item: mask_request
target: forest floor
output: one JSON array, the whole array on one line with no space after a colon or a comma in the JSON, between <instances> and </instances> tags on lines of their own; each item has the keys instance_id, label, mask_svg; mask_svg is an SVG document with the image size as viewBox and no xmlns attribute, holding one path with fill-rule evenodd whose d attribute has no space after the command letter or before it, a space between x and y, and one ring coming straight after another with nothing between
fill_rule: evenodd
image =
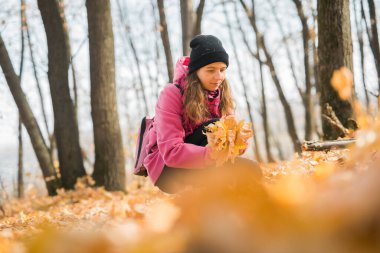
<instances>
[{"instance_id":1,"label":"forest floor","mask_svg":"<svg viewBox=\"0 0 380 253\"><path fill-rule=\"evenodd\" d=\"M380 190L380 158L377 152L380 142L379 131L375 139L370 139L368 130L365 135L367 142L342 150L334 150L327 152L305 152L290 161L261 165L264 173L263 180L257 181L246 175L241 175L232 183L230 174L223 175L203 190L185 190L182 194L171 195L163 193L153 186L144 178L138 177L128 186L127 193L106 191L102 188L93 188L80 181L74 191L59 191L58 195L53 197L42 197L30 190L22 200L10 200L1 206L0 233L0 252L70 253L119 252L322 252L380 252L380 199L377 194Z\"/></svg>"}]
</instances>

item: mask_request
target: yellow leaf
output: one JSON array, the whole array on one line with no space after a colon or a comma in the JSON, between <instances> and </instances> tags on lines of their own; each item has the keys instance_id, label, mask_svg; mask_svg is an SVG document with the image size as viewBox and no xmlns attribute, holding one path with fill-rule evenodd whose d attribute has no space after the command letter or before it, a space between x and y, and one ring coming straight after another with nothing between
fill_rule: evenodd
<instances>
[{"instance_id":1,"label":"yellow leaf","mask_svg":"<svg viewBox=\"0 0 380 253\"><path fill-rule=\"evenodd\" d=\"M244 122L244 120L238 121L234 115L228 115L230 116L222 117L219 121L212 124L206 127L206 134L208 141L208 146L212 151L210 155L212 159L216 161L217 166L224 164L227 160L234 162L235 158L244 150L247 148L248 139L252 137L253 135L251 124Z\"/></svg>"}]
</instances>

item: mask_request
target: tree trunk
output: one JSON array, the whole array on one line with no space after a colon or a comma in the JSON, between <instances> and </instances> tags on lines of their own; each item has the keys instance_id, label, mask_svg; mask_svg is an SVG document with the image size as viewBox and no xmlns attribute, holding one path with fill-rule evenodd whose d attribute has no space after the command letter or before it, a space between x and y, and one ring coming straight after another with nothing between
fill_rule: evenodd
<instances>
[{"instance_id":1,"label":"tree trunk","mask_svg":"<svg viewBox=\"0 0 380 253\"><path fill-rule=\"evenodd\" d=\"M44 96L43 96L41 87L40 82L38 77L37 68L34 55L29 28L27 21L27 18L25 13L25 19L24 21L26 32L30 56L33 68L33 72L35 79L38 92L40 100L41 107L41 111L43 116L44 121L44 125L46 129L46 132L47 136L50 136L50 132L48 124L47 116L45 108ZM50 154L52 150L51 146L51 143L49 143L49 148Z\"/></svg>"},{"instance_id":2,"label":"tree trunk","mask_svg":"<svg viewBox=\"0 0 380 253\"><path fill-rule=\"evenodd\" d=\"M182 0L180 1L182 32L182 39L183 55L189 55L190 51L189 45L192 38L197 35L201 34L201 26L204 8L205 6L205 0L200 0L197 8L194 13L193 6L193 0Z\"/></svg>"},{"instance_id":3,"label":"tree trunk","mask_svg":"<svg viewBox=\"0 0 380 253\"><path fill-rule=\"evenodd\" d=\"M318 0L318 33L319 39L318 46L319 68L319 77L321 88L321 97L320 101L323 115L325 112L326 104L330 105L343 126L347 127L347 120L352 117L352 109L351 105L348 101L344 101L340 99L337 93L333 88L330 83L333 71L345 66L352 71L353 67L352 56L352 44L350 23L349 0L342 0L328 1ZM340 136L323 116L322 122L324 138L329 140L336 139Z\"/></svg>"},{"instance_id":4,"label":"tree trunk","mask_svg":"<svg viewBox=\"0 0 380 253\"><path fill-rule=\"evenodd\" d=\"M182 45L183 55L189 55L190 51L189 43L193 34L194 25L194 19L193 4L192 0L181 0L180 3L181 20L182 28Z\"/></svg>"},{"instance_id":5,"label":"tree trunk","mask_svg":"<svg viewBox=\"0 0 380 253\"><path fill-rule=\"evenodd\" d=\"M110 1L98 1L86 0L89 35L90 61L91 95L91 102L95 147L95 166L93 176L98 186L104 185L107 190L125 190L125 161L118 115L116 99L115 70L114 40L112 28L112 22L110 6Z\"/></svg>"},{"instance_id":6,"label":"tree trunk","mask_svg":"<svg viewBox=\"0 0 380 253\"><path fill-rule=\"evenodd\" d=\"M154 61L156 66L160 66L161 59L160 41L159 36L160 38L161 31L160 34L156 33L155 34L155 59ZM157 99L159 95L160 89L160 82L159 78L162 72L162 69L160 68L156 68L155 82L156 86L154 88L154 97ZM156 10L155 0L152 0L152 4L151 2L152 8L152 15L155 16L156 16L157 11ZM160 26L157 24L157 20L155 18L154 23L155 29L156 29ZM168 81L172 81L169 74L168 75ZM160 24L160 20L159 18L159 22ZM168 69L167 72L169 73Z\"/></svg>"},{"instance_id":7,"label":"tree trunk","mask_svg":"<svg viewBox=\"0 0 380 253\"><path fill-rule=\"evenodd\" d=\"M71 55L70 60L70 65L72 76L73 87L74 99L74 109L75 121L78 122L78 88L76 74L76 69L74 65L73 58Z\"/></svg>"},{"instance_id":8,"label":"tree trunk","mask_svg":"<svg viewBox=\"0 0 380 253\"><path fill-rule=\"evenodd\" d=\"M74 100L73 102L74 110L75 122L78 122L77 118L78 104L78 91L76 77L76 71L75 66L73 60L73 56L71 52L71 49L69 35L66 27L64 34L65 38L66 38L69 56L69 69L71 70L72 78ZM67 27L67 23L64 12L64 0L58 0L56 1L60 4L58 6L59 14L62 19L63 25Z\"/></svg>"},{"instance_id":9,"label":"tree trunk","mask_svg":"<svg viewBox=\"0 0 380 253\"><path fill-rule=\"evenodd\" d=\"M275 160L273 157L271 150L270 143L270 137L268 119L267 104L266 99L266 95L264 82L263 67L262 63L259 63L260 73L261 92L262 102L262 108L261 108L263 120L263 125L265 137L265 145L267 156L267 161L270 162L274 162Z\"/></svg>"},{"instance_id":10,"label":"tree trunk","mask_svg":"<svg viewBox=\"0 0 380 253\"><path fill-rule=\"evenodd\" d=\"M19 118L18 131L18 144L19 142L18 151L18 164L17 183L17 192L18 198L23 198L24 196L24 189L23 170L23 145L22 128L22 124L21 117Z\"/></svg>"},{"instance_id":11,"label":"tree trunk","mask_svg":"<svg viewBox=\"0 0 380 253\"><path fill-rule=\"evenodd\" d=\"M46 133L48 137L49 141L49 143L47 143L49 151L50 156L52 161L54 160L54 151L56 147L56 144L54 132L52 133L50 132L48 124L47 116L45 108L44 96L43 96L41 87L37 71L37 68L35 60L34 53L31 40L31 37L27 20L26 13L25 16L24 22L25 24L28 43L29 50L30 52L30 56L33 68L33 72L40 100L41 110L41 111L43 115L44 123L46 129Z\"/></svg>"},{"instance_id":12,"label":"tree trunk","mask_svg":"<svg viewBox=\"0 0 380 253\"><path fill-rule=\"evenodd\" d=\"M170 44L169 36L167 27L165 11L164 4L164 0L157 0L158 10L159 10L160 24L160 32L163 45L165 54L167 67L168 77L169 82L172 82L173 78L173 74L174 72L172 54Z\"/></svg>"},{"instance_id":13,"label":"tree trunk","mask_svg":"<svg viewBox=\"0 0 380 253\"><path fill-rule=\"evenodd\" d=\"M24 190L23 169L23 145L22 126L22 122L20 113L19 112L18 129L18 144L19 142L18 151L18 162L17 185L17 194L18 198L23 198L24 194ZM20 3L20 8L21 30L20 28L21 34L21 53L20 68L19 73L20 85L21 87L24 62L25 42L24 35L24 31L26 27L25 4L25 0L21 0Z\"/></svg>"},{"instance_id":14,"label":"tree trunk","mask_svg":"<svg viewBox=\"0 0 380 253\"><path fill-rule=\"evenodd\" d=\"M379 93L380 91L380 47L378 33L377 27L376 10L375 4L373 0L368 0L371 28L371 38L370 42L372 51L374 56L375 64L378 76L378 83Z\"/></svg>"},{"instance_id":15,"label":"tree trunk","mask_svg":"<svg viewBox=\"0 0 380 253\"><path fill-rule=\"evenodd\" d=\"M50 157L48 149L45 143L40 129L26 98L24 93L21 88L19 78L16 74L13 67L6 48L1 36L0 34L0 63L8 85L18 108L23 123L29 135L35 153L43 174L47 189L49 195L55 195L57 190L60 186L60 181L53 167L52 161Z\"/></svg>"},{"instance_id":16,"label":"tree trunk","mask_svg":"<svg viewBox=\"0 0 380 253\"><path fill-rule=\"evenodd\" d=\"M49 69L48 74L54 114L54 130L56 139L60 171L62 180L62 184L65 189L73 189L78 178L86 175L84 168L79 141L79 133L72 100L70 94L68 75L69 62L70 58L70 51L67 30L67 25L64 21L63 13L59 8L57 1L43 0L38 0L38 6L40 10L46 33L48 46L48 61Z\"/></svg>"},{"instance_id":17,"label":"tree trunk","mask_svg":"<svg viewBox=\"0 0 380 253\"><path fill-rule=\"evenodd\" d=\"M312 44L313 66L313 72L312 77L314 82L314 86L316 90L316 94L312 100L312 104L313 108L317 107L317 103L319 103L320 95L320 88L319 79L318 68L318 64L319 58L318 60L317 39L317 16L316 12L318 11L312 7L311 8L313 24L312 27L313 34L309 33L311 37ZM318 117L321 111L319 110L315 110L314 108L313 113L315 115L311 116L314 118L313 124L314 124L313 128L314 132L317 136L317 138L320 138L322 130L320 128L320 117Z\"/></svg>"}]
</instances>

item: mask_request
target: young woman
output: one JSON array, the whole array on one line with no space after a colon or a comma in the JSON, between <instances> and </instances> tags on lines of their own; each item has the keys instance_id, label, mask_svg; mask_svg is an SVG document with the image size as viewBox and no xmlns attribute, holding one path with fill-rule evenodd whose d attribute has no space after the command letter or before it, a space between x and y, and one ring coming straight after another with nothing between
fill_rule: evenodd
<instances>
[{"instance_id":1,"label":"young woman","mask_svg":"<svg viewBox=\"0 0 380 253\"><path fill-rule=\"evenodd\" d=\"M233 114L234 110L234 105L226 75L226 71L229 64L229 58L219 39L211 35L198 35L190 42L191 52L190 57L181 57L176 64L173 82L167 85L160 94L155 110L155 117L153 126L148 133L149 142L147 146L148 154L143 163L152 182L162 190L172 194L188 185L196 185L192 176L202 173L215 163L209 156L210 150L206 147L207 139L203 132L205 126L218 120L223 116Z\"/></svg>"}]
</instances>

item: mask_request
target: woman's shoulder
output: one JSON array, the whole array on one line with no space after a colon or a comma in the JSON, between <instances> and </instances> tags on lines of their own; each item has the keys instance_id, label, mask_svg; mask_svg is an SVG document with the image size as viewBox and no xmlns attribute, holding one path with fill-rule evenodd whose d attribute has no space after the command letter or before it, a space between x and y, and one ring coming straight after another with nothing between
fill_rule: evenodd
<instances>
[{"instance_id":1,"label":"woman's shoulder","mask_svg":"<svg viewBox=\"0 0 380 253\"><path fill-rule=\"evenodd\" d=\"M181 89L173 83L169 83L164 87L160 93L159 97L158 104L162 106L164 105L168 105L170 106L174 104L178 104L178 105L182 104L182 100Z\"/></svg>"},{"instance_id":2,"label":"woman's shoulder","mask_svg":"<svg viewBox=\"0 0 380 253\"><path fill-rule=\"evenodd\" d=\"M169 83L163 88L163 89L160 94L160 96L171 95L175 95L181 97L182 93L183 93L183 89L179 84Z\"/></svg>"}]
</instances>

